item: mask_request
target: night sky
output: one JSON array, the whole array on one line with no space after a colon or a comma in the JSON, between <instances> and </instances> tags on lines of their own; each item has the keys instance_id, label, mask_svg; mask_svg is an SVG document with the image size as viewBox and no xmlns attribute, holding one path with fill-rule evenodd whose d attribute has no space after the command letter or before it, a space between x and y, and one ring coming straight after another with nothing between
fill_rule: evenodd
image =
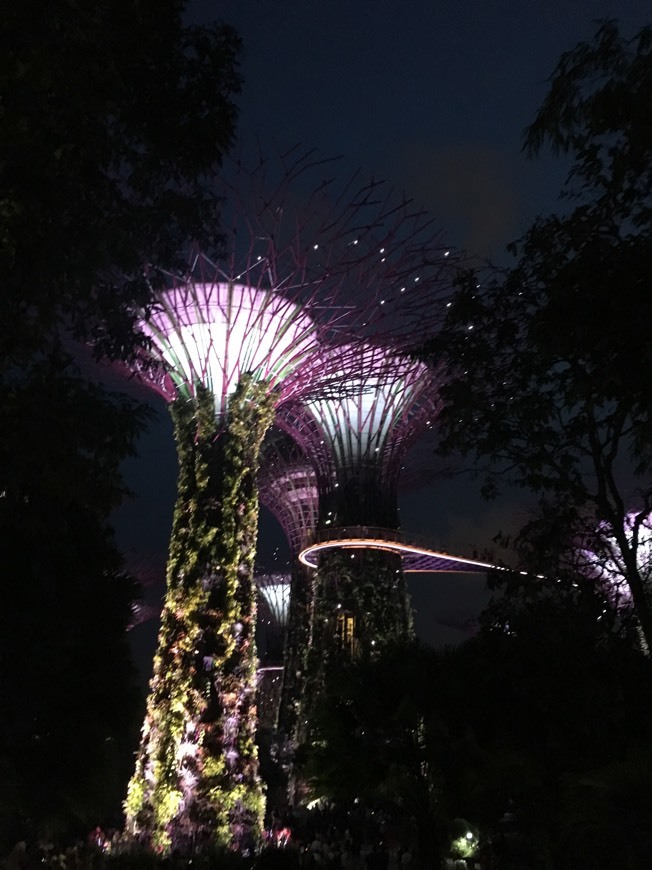
<instances>
[{"instance_id":1,"label":"night sky","mask_svg":"<svg viewBox=\"0 0 652 870\"><path fill-rule=\"evenodd\" d=\"M300 144L324 157L340 156L343 179L357 169L383 179L432 213L450 245L498 263L508 263L505 245L519 236L539 213L554 209L567 167L550 157L529 162L521 152L522 131L532 120L546 92L546 82L562 52L591 37L601 20L617 17L626 36L650 22L649 1L621 0L382 0L194 0L188 4L188 22L205 23L218 16L235 27L244 41L239 135L244 142L281 150ZM153 603L160 597L175 489L175 451L164 403L156 401L157 418L142 441L140 457L127 463L127 476L137 496L119 512L116 521L120 540L132 562L160 579L146 593ZM487 506L479 497L477 482L442 478L425 488L404 493L401 502L403 528L430 536L443 547L461 554L486 545L497 531L518 525L528 507L511 495ZM463 625L477 614L486 598L482 579L465 575L419 575L411 580L420 636L436 644L457 642L468 635ZM133 631L140 660L151 660L157 627L153 621ZM260 552L268 563L283 539L268 518L264 518Z\"/></svg>"}]
</instances>

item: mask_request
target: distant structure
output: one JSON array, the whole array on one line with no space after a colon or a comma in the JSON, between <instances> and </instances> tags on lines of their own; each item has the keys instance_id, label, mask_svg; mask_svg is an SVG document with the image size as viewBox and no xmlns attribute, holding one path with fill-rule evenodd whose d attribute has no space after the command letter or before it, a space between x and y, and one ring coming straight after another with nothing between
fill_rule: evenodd
<instances>
[{"instance_id":1,"label":"distant structure","mask_svg":"<svg viewBox=\"0 0 652 870\"><path fill-rule=\"evenodd\" d=\"M347 378L345 364L354 346L334 357L328 350L354 335L399 342L410 328L399 312L388 319L399 299L413 312L447 290L453 277L446 251L433 246L428 221L406 203L392 204L381 183L352 184L343 192L322 177L331 164L289 156L277 185L265 184L267 164L262 160L251 174L240 172L228 190L232 211L227 238L229 257L218 265L198 254L185 275L172 275L155 308L143 318L142 328L151 341L149 357L141 366L141 375L170 402L179 456L179 480L167 575L167 590L141 742L125 805L127 832L161 850L190 851L208 842L247 853L262 835L264 803L256 746L256 660L255 637L256 601L253 574L258 511L257 476L260 446L279 406L293 399L336 395ZM291 187L316 170L321 178L300 213L289 204L297 199ZM420 281L431 296L405 294L408 280Z\"/></svg>"},{"instance_id":2,"label":"distant structure","mask_svg":"<svg viewBox=\"0 0 652 870\"><path fill-rule=\"evenodd\" d=\"M274 751L285 778L285 789L294 795L293 757L296 747L305 737L306 731L300 718L308 673L308 656L312 641L314 593L316 572L299 561L299 555L311 539L318 524L319 509L316 473L314 467L299 445L286 433L274 426L263 445L259 478L260 501L278 521L286 536L290 551L290 593L284 651L282 683L280 687Z\"/></svg>"},{"instance_id":3,"label":"distant structure","mask_svg":"<svg viewBox=\"0 0 652 870\"><path fill-rule=\"evenodd\" d=\"M290 575L257 571L255 575L255 582L259 596L257 637L263 640L259 643L260 657L257 678L257 706L259 722L262 726L271 730L275 728L282 681L285 639L290 596Z\"/></svg>"}]
</instances>

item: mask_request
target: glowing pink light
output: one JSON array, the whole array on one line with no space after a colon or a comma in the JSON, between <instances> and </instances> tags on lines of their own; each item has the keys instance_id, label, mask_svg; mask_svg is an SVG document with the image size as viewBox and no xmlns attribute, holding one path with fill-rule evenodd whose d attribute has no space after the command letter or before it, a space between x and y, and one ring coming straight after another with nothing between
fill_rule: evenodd
<instances>
[{"instance_id":1,"label":"glowing pink light","mask_svg":"<svg viewBox=\"0 0 652 870\"><path fill-rule=\"evenodd\" d=\"M271 391L297 372L311 355L318 352L315 328L312 321L300 307L272 290L262 290L233 283L189 283L162 294L157 307L142 327L152 341L151 355L163 365L168 375L160 385L160 390L169 401L179 394L194 395L198 383L211 390L215 397L218 415L224 412L228 396L234 392L243 373L251 374L255 382L266 382Z\"/></svg>"},{"instance_id":2,"label":"glowing pink light","mask_svg":"<svg viewBox=\"0 0 652 870\"><path fill-rule=\"evenodd\" d=\"M595 546L580 548L578 552L578 566L581 571L605 586L618 604L629 604L631 600L631 593L626 580L628 572L621 550L608 526L603 524L597 534L598 542ZM652 578L652 513L642 518L639 512L633 511L626 515L624 529L628 546L635 549L638 570L643 578Z\"/></svg>"}]
</instances>

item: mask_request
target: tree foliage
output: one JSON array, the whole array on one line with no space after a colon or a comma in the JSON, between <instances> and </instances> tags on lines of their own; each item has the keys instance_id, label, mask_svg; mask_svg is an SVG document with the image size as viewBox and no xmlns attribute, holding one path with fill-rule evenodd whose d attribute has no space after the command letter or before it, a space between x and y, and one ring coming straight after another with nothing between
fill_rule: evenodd
<instances>
[{"instance_id":1,"label":"tree foliage","mask_svg":"<svg viewBox=\"0 0 652 870\"><path fill-rule=\"evenodd\" d=\"M117 351L128 343L135 307L149 302L156 268L171 268L179 264L184 244L198 237L208 252L219 239L219 198L210 181L232 139L236 114L233 96L239 89L236 61L240 40L227 26L184 27L182 1L108 0L82 7L72 0L46 5L31 0L8 8L0 26L4 51L0 68L3 150L0 160L0 262L3 273L3 311L0 348L6 363L30 350L41 351L44 337L61 322Z\"/></svg>"},{"instance_id":2,"label":"tree foliage","mask_svg":"<svg viewBox=\"0 0 652 870\"><path fill-rule=\"evenodd\" d=\"M128 492L119 471L147 421L147 412L126 397L110 394L80 362L71 338L90 340L98 352L127 358L139 344L135 322L151 301L160 269L176 269L188 240L200 239L206 250L219 245L219 198L212 180L235 129L239 39L229 27L184 27L181 0L105 0L87 5L68 0L48 5L31 0L4 10L0 34L5 50L0 61L0 265L3 273L0 330L0 559L3 602L0 638L0 682L3 708L0 761L4 783L0 819L7 836L64 834L107 819L118 809L128 774L122 753L130 750L134 692L125 633L137 589L125 574L109 517Z\"/></svg>"},{"instance_id":3,"label":"tree foliage","mask_svg":"<svg viewBox=\"0 0 652 870\"><path fill-rule=\"evenodd\" d=\"M346 807L357 797L365 806L391 806L397 820L403 813L418 818L425 855L448 844L446 832L455 830L454 820L464 818L480 833L481 848L494 850L498 866L526 866L534 868L611 868L629 856L632 868L647 867L652 820L644 784L649 773L652 699L649 661L633 645L605 597L589 583L571 575L554 582L533 582L519 573L499 571L491 579L494 598L482 617L479 635L452 651L403 646L372 661L358 660L333 676L316 714L314 740L305 750L304 770L316 795L324 795ZM631 815L632 825L623 823L625 808ZM507 811L514 819L504 831Z\"/></svg>"},{"instance_id":4,"label":"tree foliage","mask_svg":"<svg viewBox=\"0 0 652 870\"><path fill-rule=\"evenodd\" d=\"M630 41L622 39L613 21L602 25L591 42L581 44L562 57L551 79L549 93L526 136L526 148L536 155L546 143L570 156L573 165L563 193L566 206L557 214L539 218L511 249L517 259L513 269L461 276L442 335L428 350L449 361L450 377L443 391L447 407L440 417L441 451L475 457L477 470L485 473L485 494L492 495L505 479L533 491L539 499L539 512L520 537L529 543L530 568L537 572L556 571L561 555L569 556L583 541L591 549L608 538L616 546L648 646L652 643L652 627L646 585L637 561L638 529L652 507L651 465L652 429L649 371L652 349L648 325L652 302L648 290L652 273L652 121L642 107L652 100L652 28L647 28ZM633 535L628 539L625 519L630 509L638 513Z\"/></svg>"}]
</instances>

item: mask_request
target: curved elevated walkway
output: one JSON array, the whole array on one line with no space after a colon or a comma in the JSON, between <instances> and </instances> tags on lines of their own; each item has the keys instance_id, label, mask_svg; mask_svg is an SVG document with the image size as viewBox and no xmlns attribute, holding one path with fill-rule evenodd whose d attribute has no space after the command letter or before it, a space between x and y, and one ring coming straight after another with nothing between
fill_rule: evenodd
<instances>
[{"instance_id":1,"label":"curved elevated walkway","mask_svg":"<svg viewBox=\"0 0 652 870\"><path fill-rule=\"evenodd\" d=\"M455 556L438 551L423 537L393 529L366 526L338 527L319 530L313 537L312 542L300 552L299 559L305 566L317 568L319 554L330 549L372 549L399 553L402 559L403 571L407 573L425 572L432 573L436 572L481 573L493 567L491 564L462 556Z\"/></svg>"}]
</instances>

